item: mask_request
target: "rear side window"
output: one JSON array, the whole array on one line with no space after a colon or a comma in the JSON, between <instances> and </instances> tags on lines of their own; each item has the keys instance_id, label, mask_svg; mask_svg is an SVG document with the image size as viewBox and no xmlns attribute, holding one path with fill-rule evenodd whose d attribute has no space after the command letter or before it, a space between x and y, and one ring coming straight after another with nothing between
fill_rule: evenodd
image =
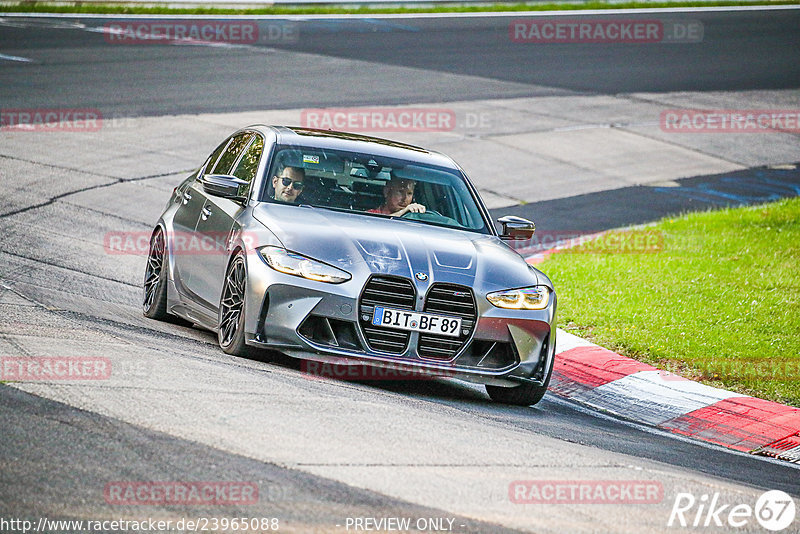
<instances>
[{"instance_id":1,"label":"rear side window","mask_svg":"<svg viewBox=\"0 0 800 534\"><path fill-rule=\"evenodd\" d=\"M236 177L251 183L256 175L260 159L263 151L264 143L260 135L254 135L252 140L240 159L235 168L231 174Z\"/></svg>"},{"instance_id":2,"label":"rear side window","mask_svg":"<svg viewBox=\"0 0 800 534\"><path fill-rule=\"evenodd\" d=\"M224 152L217 162L212 172L207 172L207 174L222 174L226 175L230 174L231 168L241 152L244 150L253 134L248 132L234 136L228 144Z\"/></svg>"},{"instance_id":3,"label":"rear side window","mask_svg":"<svg viewBox=\"0 0 800 534\"><path fill-rule=\"evenodd\" d=\"M210 174L213 167L229 143L231 139L227 139L219 145L209 157L206 161L203 166L203 174Z\"/></svg>"}]
</instances>

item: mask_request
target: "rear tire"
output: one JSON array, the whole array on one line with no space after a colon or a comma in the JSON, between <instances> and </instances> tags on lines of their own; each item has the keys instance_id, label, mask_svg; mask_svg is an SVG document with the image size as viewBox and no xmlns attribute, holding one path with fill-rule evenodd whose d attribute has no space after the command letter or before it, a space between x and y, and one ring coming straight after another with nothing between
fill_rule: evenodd
<instances>
[{"instance_id":1,"label":"rear tire","mask_svg":"<svg viewBox=\"0 0 800 534\"><path fill-rule=\"evenodd\" d=\"M524 406L531 406L537 404L544 396L547 390L552 374L553 366L555 358L553 358L550 363L545 380L542 385L525 383L518 386L510 387L506 387L487 385L485 387L488 394L491 399L496 402L506 404Z\"/></svg>"},{"instance_id":2,"label":"rear tire","mask_svg":"<svg viewBox=\"0 0 800 534\"><path fill-rule=\"evenodd\" d=\"M145 317L158 320L166 320L170 317L167 311L167 280L168 256L163 229L159 225L151 237L147 263L143 285L143 313Z\"/></svg>"}]
</instances>

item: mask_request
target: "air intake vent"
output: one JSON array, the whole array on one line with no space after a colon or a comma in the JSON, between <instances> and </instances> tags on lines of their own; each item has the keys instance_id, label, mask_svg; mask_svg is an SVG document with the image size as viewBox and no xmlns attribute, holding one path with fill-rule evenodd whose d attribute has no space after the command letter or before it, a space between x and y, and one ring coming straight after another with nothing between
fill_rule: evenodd
<instances>
[{"instance_id":1,"label":"air intake vent","mask_svg":"<svg viewBox=\"0 0 800 534\"><path fill-rule=\"evenodd\" d=\"M316 315L309 315L298 329L299 334L309 340L318 344L347 349L363 351L363 348L357 337L354 323Z\"/></svg>"},{"instance_id":2,"label":"air intake vent","mask_svg":"<svg viewBox=\"0 0 800 534\"><path fill-rule=\"evenodd\" d=\"M396 329L372 326L371 322L375 306L384 306L401 309L413 310L416 296L416 291L412 282L408 279L400 277L380 276L372 276L365 286L359 302L360 318L360 325L369 346L372 350L396 354L402 354L406 350L410 336L410 332Z\"/></svg>"},{"instance_id":3,"label":"air intake vent","mask_svg":"<svg viewBox=\"0 0 800 534\"><path fill-rule=\"evenodd\" d=\"M420 334L418 346L418 352L421 357L437 359L450 360L460 351L472 333L477 319L476 306L473 293L469 287L452 284L437 283L432 286L428 293L425 304L424 311L431 313L462 317L461 331L458 338L431 334Z\"/></svg>"},{"instance_id":4,"label":"air intake vent","mask_svg":"<svg viewBox=\"0 0 800 534\"><path fill-rule=\"evenodd\" d=\"M455 362L455 365L462 367L470 367L496 371L508 368L518 363L518 359L511 343L497 341L473 339L468 349L461 354Z\"/></svg>"}]
</instances>

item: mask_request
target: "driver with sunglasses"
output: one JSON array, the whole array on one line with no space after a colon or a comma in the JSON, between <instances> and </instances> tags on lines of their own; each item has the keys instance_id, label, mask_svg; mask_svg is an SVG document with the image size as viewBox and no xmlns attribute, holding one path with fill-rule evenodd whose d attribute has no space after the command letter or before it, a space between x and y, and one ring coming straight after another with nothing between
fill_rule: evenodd
<instances>
[{"instance_id":1,"label":"driver with sunglasses","mask_svg":"<svg viewBox=\"0 0 800 534\"><path fill-rule=\"evenodd\" d=\"M297 167L285 166L279 174L273 177L272 182L274 193L273 198L280 201L294 203L302 191L304 187L305 172L303 168Z\"/></svg>"}]
</instances>

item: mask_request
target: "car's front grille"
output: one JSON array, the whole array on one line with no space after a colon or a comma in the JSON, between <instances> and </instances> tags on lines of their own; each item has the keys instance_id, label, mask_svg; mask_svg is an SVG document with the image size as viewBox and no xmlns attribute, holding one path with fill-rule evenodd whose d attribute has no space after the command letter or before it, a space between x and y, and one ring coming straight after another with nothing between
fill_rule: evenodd
<instances>
[{"instance_id":1,"label":"car's front grille","mask_svg":"<svg viewBox=\"0 0 800 534\"><path fill-rule=\"evenodd\" d=\"M418 345L418 355L427 358L450 360L460 351L470 336L475 326L477 315L476 306L473 293L469 287L445 283L434 283L429 291L425 303L424 311L430 313L462 317L461 330L458 337L453 337L431 334L420 334Z\"/></svg>"},{"instance_id":2,"label":"car's front grille","mask_svg":"<svg viewBox=\"0 0 800 534\"><path fill-rule=\"evenodd\" d=\"M399 277L378 275L371 277L365 286L360 298L359 306L360 314L360 324L369 347L373 350L397 354L401 354L406 350L410 336L410 332L402 330L371 326L375 306L386 306L401 309L413 310L416 296L416 289L409 279Z\"/></svg>"}]
</instances>

